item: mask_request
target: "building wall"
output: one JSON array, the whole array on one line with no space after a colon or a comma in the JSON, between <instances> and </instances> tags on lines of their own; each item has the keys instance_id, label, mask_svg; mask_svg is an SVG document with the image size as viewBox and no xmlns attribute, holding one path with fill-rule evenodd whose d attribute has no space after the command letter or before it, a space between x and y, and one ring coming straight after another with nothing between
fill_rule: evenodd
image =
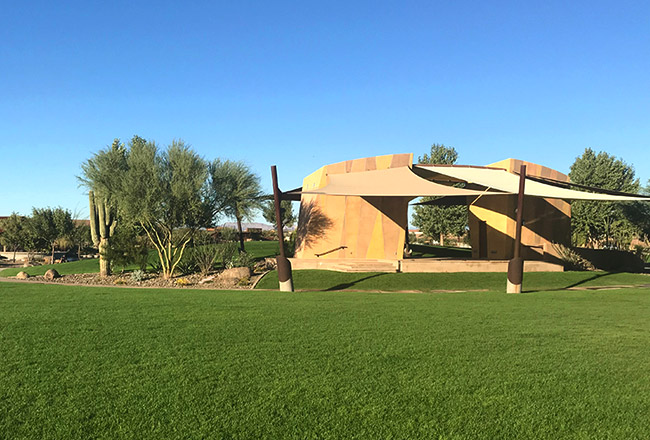
<instances>
[{"instance_id":1,"label":"building wall","mask_svg":"<svg viewBox=\"0 0 650 440\"><path fill-rule=\"evenodd\" d=\"M316 258L319 253L321 258L401 259L403 255L405 236L408 225L408 204L412 197L369 197L316 195L302 194L297 232L296 258ZM385 169L412 165L412 154L395 154L346 161L324 166L305 178L303 182L303 190L318 189L327 185L327 175Z\"/></svg>"},{"instance_id":2,"label":"building wall","mask_svg":"<svg viewBox=\"0 0 650 440\"><path fill-rule=\"evenodd\" d=\"M493 196L480 198L469 208L469 224L473 258L502 259L511 259L514 254L514 243L516 224L516 215L517 195ZM526 259L552 259L556 254L552 243L570 244L570 226L571 208L568 202L557 199L546 199L535 197L524 197L524 225L522 229L522 256ZM513 159L506 160L488 165L492 167L503 168L511 172L518 172L522 163L527 166L527 175L550 178L561 181L570 181L567 175L540 165ZM481 221L485 222L483 227L479 226Z\"/></svg>"}]
</instances>

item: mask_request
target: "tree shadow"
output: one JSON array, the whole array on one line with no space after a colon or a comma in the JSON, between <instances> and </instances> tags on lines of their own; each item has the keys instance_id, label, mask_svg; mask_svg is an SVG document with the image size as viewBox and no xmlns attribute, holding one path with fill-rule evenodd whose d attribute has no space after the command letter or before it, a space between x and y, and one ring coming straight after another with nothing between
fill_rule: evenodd
<instances>
[{"instance_id":1,"label":"tree shadow","mask_svg":"<svg viewBox=\"0 0 650 440\"><path fill-rule=\"evenodd\" d=\"M328 217L324 213L318 205L313 201L301 203L299 212L298 223L296 234L296 249L309 248L315 243L319 241L325 236L327 232L333 225L333 221Z\"/></svg>"},{"instance_id":2,"label":"tree shadow","mask_svg":"<svg viewBox=\"0 0 650 440\"><path fill-rule=\"evenodd\" d=\"M546 292L555 291L561 291L577 287L586 283L603 277L608 276L613 274L613 272L605 272L596 274L590 277L571 284L564 287L557 288L551 289L544 289L524 290L524 293Z\"/></svg>"},{"instance_id":3,"label":"tree shadow","mask_svg":"<svg viewBox=\"0 0 650 440\"><path fill-rule=\"evenodd\" d=\"M377 274L370 275L366 277L358 279L352 282L338 284L338 285L325 289L325 291L333 291L344 290L349 288L357 284L357 283L383 275L382 273L375 273Z\"/></svg>"}]
</instances>

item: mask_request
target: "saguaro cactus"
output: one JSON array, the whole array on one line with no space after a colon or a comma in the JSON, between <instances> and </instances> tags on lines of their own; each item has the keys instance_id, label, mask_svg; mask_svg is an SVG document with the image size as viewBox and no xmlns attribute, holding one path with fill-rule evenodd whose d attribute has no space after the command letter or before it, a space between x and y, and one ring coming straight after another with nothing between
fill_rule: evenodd
<instances>
[{"instance_id":1,"label":"saguaro cactus","mask_svg":"<svg viewBox=\"0 0 650 440\"><path fill-rule=\"evenodd\" d=\"M115 209L109 205L105 198L95 197L94 191L89 191L90 224L92 241L99 251L100 275L103 277L111 275L111 271L110 262L106 255L108 250L110 239L114 232L116 223Z\"/></svg>"}]
</instances>

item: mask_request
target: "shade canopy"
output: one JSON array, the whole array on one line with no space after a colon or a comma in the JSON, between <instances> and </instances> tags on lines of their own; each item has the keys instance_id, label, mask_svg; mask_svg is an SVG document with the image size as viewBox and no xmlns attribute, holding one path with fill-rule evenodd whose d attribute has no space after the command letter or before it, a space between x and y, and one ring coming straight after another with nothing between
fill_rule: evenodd
<instances>
[{"instance_id":1,"label":"shade canopy","mask_svg":"<svg viewBox=\"0 0 650 440\"><path fill-rule=\"evenodd\" d=\"M435 179L441 175L456 181L463 181L469 183L482 185L487 188L494 189L507 193L517 194L519 186L519 175L498 168L467 166L423 165L417 165L416 169L421 175ZM587 192L564 188L555 184L541 182L539 178L526 178L524 195L569 200L621 201L649 201L650 197L635 195L608 194L604 192Z\"/></svg>"},{"instance_id":2,"label":"shade canopy","mask_svg":"<svg viewBox=\"0 0 650 440\"><path fill-rule=\"evenodd\" d=\"M501 168L452 165L416 165L412 168L407 166L386 169L336 174L328 174L326 186L318 189L304 190L296 189L283 194L283 199L296 200L303 194L314 194L344 196L379 197L393 196L398 197L414 197L429 196L434 197L455 196L454 202L458 204L459 197L472 196L485 196L509 194L517 194L519 186L519 175L507 171ZM525 195L530 196L568 200L621 201L650 201L650 197L632 194L612 194L605 191L600 192L595 188L594 192L580 191L567 188L553 181L544 182L542 178L532 176L526 179ZM460 188L452 185L463 181L468 188ZM438 183L432 180L443 181L447 184Z\"/></svg>"},{"instance_id":3,"label":"shade canopy","mask_svg":"<svg viewBox=\"0 0 650 440\"><path fill-rule=\"evenodd\" d=\"M416 175L410 167L399 167L381 170L377 170L328 175L328 184L321 189L303 190L301 194L313 194L368 197L375 196L395 196L408 197L431 196L477 196L485 193L485 191L469 190L441 184L429 181ZM493 193L502 194L498 191Z\"/></svg>"}]
</instances>

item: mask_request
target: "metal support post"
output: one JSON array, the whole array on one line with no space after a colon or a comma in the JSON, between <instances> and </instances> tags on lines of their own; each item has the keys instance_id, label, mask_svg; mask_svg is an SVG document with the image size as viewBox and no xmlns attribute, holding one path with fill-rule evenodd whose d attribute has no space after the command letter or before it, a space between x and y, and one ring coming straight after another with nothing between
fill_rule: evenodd
<instances>
[{"instance_id":1,"label":"metal support post","mask_svg":"<svg viewBox=\"0 0 650 440\"><path fill-rule=\"evenodd\" d=\"M279 287L280 291L294 292L292 277L291 263L286 257L284 249L284 240L282 222L281 208L280 204L282 197L278 186L277 171L276 167L274 164L271 169L273 189L276 221L278 238L279 240L280 255L276 258L277 264L277 269L279 281Z\"/></svg>"},{"instance_id":2,"label":"metal support post","mask_svg":"<svg viewBox=\"0 0 650 440\"><path fill-rule=\"evenodd\" d=\"M516 216L516 229L514 249L514 257L509 261L507 277L507 293L521 293L523 278L523 269L524 261L521 255L521 240L523 221L524 197L526 170L526 165L521 165L518 198Z\"/></svg>"}]
</instances>

